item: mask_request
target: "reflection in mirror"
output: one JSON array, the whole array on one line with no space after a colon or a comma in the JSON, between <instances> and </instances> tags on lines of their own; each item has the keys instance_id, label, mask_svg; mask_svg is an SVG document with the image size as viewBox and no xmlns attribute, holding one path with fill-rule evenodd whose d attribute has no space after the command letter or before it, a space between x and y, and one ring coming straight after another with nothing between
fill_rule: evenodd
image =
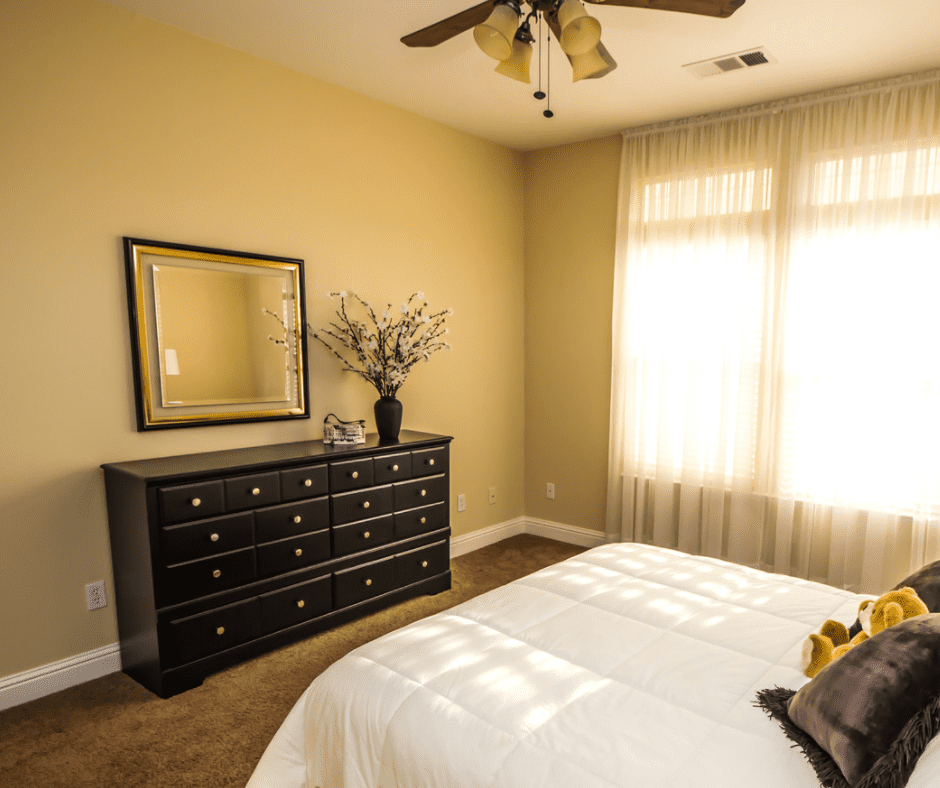
<instances>
[{"instance_id":1,"label":"reflection in mirror","mask_svg":"<svg viewBox=\"0 0 940 788\"><path fill-rule=\"evenodd\" d=\"M125 246L135 358L135 383L138 394L138 429L264 419L309 417L306 383L302 261L125 238Z\"/></svg>"},{"instance_id":2,"label":"reflection in mirror","mask_svg":"<svg viewBox=\"0 0 940 788\"><path fill-rule=\"evenodd\" d=\"M164 407L262 402L284 402L290 398L291 380L288 347L269 338L276 327L282 335L284 330L269 313L285 315L287 302L286 284L281 277L188 268L154 263L154 288L162 402Z\"/></svg>"}]
</instances>

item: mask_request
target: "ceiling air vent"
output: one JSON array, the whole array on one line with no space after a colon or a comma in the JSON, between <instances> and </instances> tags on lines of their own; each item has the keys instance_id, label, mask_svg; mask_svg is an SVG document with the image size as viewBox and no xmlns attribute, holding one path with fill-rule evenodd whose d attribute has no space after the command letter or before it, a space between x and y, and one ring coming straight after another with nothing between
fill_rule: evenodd
<instances>
[{"instance_id":1,"label":"ceiling air vent","mask_svg":"<svg viewBox=\"0 0 940 788\"><path fill-rule=\"evenodd\" d=\"M753 48L737 53L731 54L683 65L682 68L697 77L702 78L751 67L767 63L773 63L777 61L762 48Z\"/></svg>"}]
</instances>

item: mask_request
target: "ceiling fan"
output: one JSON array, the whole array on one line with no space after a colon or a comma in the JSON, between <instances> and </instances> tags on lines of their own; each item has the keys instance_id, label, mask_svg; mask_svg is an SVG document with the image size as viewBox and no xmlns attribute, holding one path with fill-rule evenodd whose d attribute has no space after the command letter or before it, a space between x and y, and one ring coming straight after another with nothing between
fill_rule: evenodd
<instances>
[{"instance_id":1,"label":"ceiling fan","mask_svg":"<svg viewBox=\"0 0 940 788\"><path fill-rule=\"evenodd\" d=\"M580 0L487 0L400 39L409 47L431 47L436 46L472 28L477 45L487 54L499 61L495 71L528 84L533 40L531 22L542 17L571 63L574 81L601 78L616 68L616 63L600 41L601 27L599 22L588 14ZM747 0L584 0L592 4L681 12L723 18L731 16ZM540 90L535 97L544 98ZM524 11L522 6L527 6L532 10Z\"/></svg>"}]
</instances>

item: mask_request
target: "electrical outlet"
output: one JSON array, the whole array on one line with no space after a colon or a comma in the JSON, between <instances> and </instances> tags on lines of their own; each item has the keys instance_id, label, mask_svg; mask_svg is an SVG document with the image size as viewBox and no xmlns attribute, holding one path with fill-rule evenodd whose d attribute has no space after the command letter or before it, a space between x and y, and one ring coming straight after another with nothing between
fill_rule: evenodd
<instances>
[{"instance_id":1,"label":"electrical outlet","mask_svg":"<svg viewBox=\"0 0 940 788\"><path fill-rule=\"evenodd\" d=\"M457 499L457 511L461 512L465 511L466 505L465 494L458 494Z\"/></svg>"},{"instance_id":2,"label":"electrical outlet","mask_svg":"<svg viewBox=\"0 0 940 788\"><path fill-rule=\"evenodd\" d=\"M489 487L489 504L495 504L496 500L497 490L496 492L496 487Z\"/></svg>"},{"instance_id":3,"label":"electrical outlet","mask_svg":"<svg viewBox=\"0 0 940 788\"><path fill-rule=\"evenodd\" d=\"M546 490L546 498L554 500L555 496L555 485L552 483L547 483Z\"/></svg>"},{"instance_id":4,"label":"electrical outlet","mask_svg":"<svg viewBox=\"0 0 940 788\"><path fill-rule=\"evenodd\" d=\"M87 605L89 611L106 607L107 600L104 581L96 581L85 586Z\"/></svg>"}]
</instances>

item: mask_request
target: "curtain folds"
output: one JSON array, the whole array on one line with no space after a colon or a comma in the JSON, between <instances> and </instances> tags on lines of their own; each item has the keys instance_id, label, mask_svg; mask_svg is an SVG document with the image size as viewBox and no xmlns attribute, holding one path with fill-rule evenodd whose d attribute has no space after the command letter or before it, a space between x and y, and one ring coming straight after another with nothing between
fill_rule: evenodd
<instances>
[{"instance_id":1,"label":"curtain folds","mask_svg":"<svg viewBox=\"0 0 940 788\"><path fill-rule=\"evenodd\" d=\"M708 120L624 135L615 274L607 532L610 541L635 539L877 594L940 553L940 71L923 78L806 101L792 101Z\"/></svg>"}]
</instances>

